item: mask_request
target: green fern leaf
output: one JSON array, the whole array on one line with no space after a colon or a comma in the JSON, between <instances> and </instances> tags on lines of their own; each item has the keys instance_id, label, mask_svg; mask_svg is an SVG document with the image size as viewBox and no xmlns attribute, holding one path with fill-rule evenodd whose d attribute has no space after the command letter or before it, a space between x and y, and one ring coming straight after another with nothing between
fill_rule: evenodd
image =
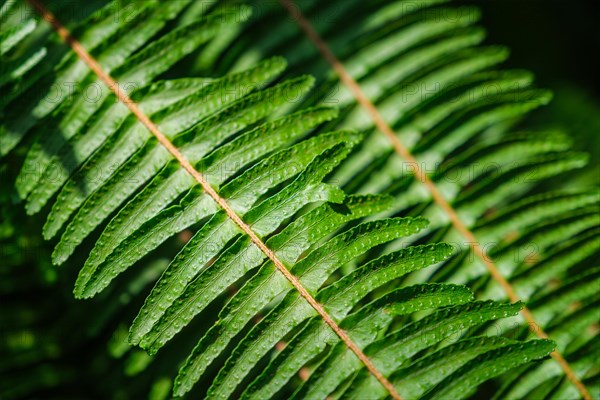
<instances>
[{"instance_id":1,"label":"green fern leaf","mask_svg":"<svg viewBox=\"0 0 600 400\"><path fill-rule=\"evenodd\" d=\"M471 396L482 382L496 378L507 398L530 396L552 397L586 391L565 381L562 368L546 356L563 357L573 371L568 380L593 385L597 372L592 355L599 350L592 333L577 335L596 323L598 270L584 267L598 254L598 190L581 188L547 191L588 163L587 155L573 151L568 136L557 131L522 132L515 128L527 113L547 103L553 95L534 86L530 72L495 70L509 55L503 46L480 46L485 32L475 25L480 13L473 7L436 7L441 1L374 3L351 0L326 4L302 2L297 19L334 11L348 23L336 27L326 19L314 22L314 36L335 55L322 59L281 7L270 5L250 18L251 6L148 1L140 4L130 18L118 18L112 2L82 21L69 21L72 39L59 29L64 43L48 41L46 23L9 18L0 49L9 62L0 79L8 94L2 104L1 152L4 157L29 134L31 142L15 185L29 215L51 208L42 232L46 240L61 235L51 259L57 265L86 257L73 290L77 298L119 298L98 319L110 318L121 307L136 315L127 340L151 354L128 348L121 320L111 349L129 375L136 375L165 359L171 372L184 361L173 385L173 394L225 398L463 398ZM96 102L85 101L85 88L58 102L45 101L53 86L67 81L102 88ZM527 323L538 322L542 340L531 340L518 314L522 309ZM493 246L472 259L467 236ZM138 313L132 298L153 281L157 281ZM112 81L135 84L127 96L103 85ZM396 141L422 165L406 165ZM162 370L152 396L169 388ZM390 129L393 141L382 135L374 111ZM513 256L527 251L532 240L538 245L531 259ZM163 348L183 341L178 359ZM207 77L170 79L197 70ZM345 73L358 84L366 99L357 96ZM152 267L144 265L157 254L168 254ZM171 239L183 231L190 234L181 244ZM207 320L199 331L193 328L202 314ZM332 92L340 111L329 108Z\"/></svg>"}]
</instances>

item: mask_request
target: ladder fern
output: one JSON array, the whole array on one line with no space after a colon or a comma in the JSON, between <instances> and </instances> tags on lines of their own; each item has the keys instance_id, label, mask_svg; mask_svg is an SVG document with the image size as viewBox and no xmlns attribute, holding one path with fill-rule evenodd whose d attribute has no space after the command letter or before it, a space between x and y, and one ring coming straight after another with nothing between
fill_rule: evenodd
<instances>
[{"instance_id":1,"label":"ladder fern","mask_svg":"<svg viewBox=\"0 0 600 400\"><path fill-rule=\"evenodd\" d=\"M61 235L52 257L57 265L87 254L73 291L80 299L95 296L117 284L119 275L134 276L143 258L180 232L190 228L195 232L165 268L135 319L128 340L155 355L199 315L214 314L176 378L173 393L180 397L202 381L210 398L267 398L287 393L296 398L330 397L465 398L481 383L527 363L547 357L556 347L551 340L529 340L522 332L516 340L480 334L492 321L517 315L524 305L474 300L469 285L480 295L493 290L482 266L466 258L466 246L453 247L435 242L457 238L447 219L431 206L431 200L377 132L349 92L339 85L341 114L326 106L326 95L339 84L310 46L299 46L286 56L294 73L304 61L319 83L317 92L309 96L313 77L285 78L283 58L267 58L300 36L280 19L268 38L244 33L278 11L271 10L241 27L251 8L241 7L200 9L189 2L155 2L144 2L130 19L119 19L110 3L102 12L72 27L73 36L56 20L54 26L73 49L33 39L48 27L9 18L5 35L12 73L1 81L10 91L3 109L1 155L6 155L31 131L33 138L15 187L31 215L51 207L42 233L48 239ZM529 85L529 73L488 71L507 56L504 48L473 49L483 34L469 22L443 23L393 5L372 14L354 30L331 31L334 52L350 39L369 38L347 53L349 69L386 120L430 167L442 163L431 179L438 183L470 163L499 161L509 168L500 176L481 169L471 178L441 186L471 230L494 240L515 229L507 220L526 228L564 205L571 233L585 232L569 246L586 249L569 258L575 268L598 249L581 243L595 239L592 207L598 202L598 192L582 191L532 197L507 210L501 224L487 223L486 211L527 193L532 185L514 185L511 179L525 176L550 177L584 165L585 155L561 152L569 146L566 137L550 132L532 140L530 135L505 135L513 120L550 99L546 90L509 90L492 100L452 101L453 96L490 85ZM528 305L542 322L560 306L595 295L580 279ZM95 102L86 102L81 92L56 104L43 101L53 86L72 81L102 86L101 95ZM221 77L158 80L194 51L203 59L196 66L222 71ZM529 291L544 280L525 265L515 268L514 287ZM453 86L425 100L412 95L406 81L425 87L436 82ZM558 234L539 226L549 248ZM130 94L110 84L114 80L134 84ZM312 372L306 380L289 385L300 370ZM589 360L576 365L581 376L594 367ZM521 245L517 239L498 250L499 255ZM528 224L517 216L528 207L537 207L535 215L526 212ZM553 270L565 273L572 266L561 260ZM339 11L348 12L360 2L347 1ZM559 345L566 347L574 338L565 333ZM352 196L330 183L332 175ZM593 319L574 313L583 326ZM32 2L47 18L50 14L38 2ZM526 379L521 386L531 391L533 379ZM229 47L219 65L210 64ZM527 157L527 162L514 166L509 162ZM254 52L242 53L250 39ZM131 30L136 33L124 40L121 33ZM573 392L566 384L559 393ZM507 261L505 276L513 272Z\"/></svg>"}]
</instances>

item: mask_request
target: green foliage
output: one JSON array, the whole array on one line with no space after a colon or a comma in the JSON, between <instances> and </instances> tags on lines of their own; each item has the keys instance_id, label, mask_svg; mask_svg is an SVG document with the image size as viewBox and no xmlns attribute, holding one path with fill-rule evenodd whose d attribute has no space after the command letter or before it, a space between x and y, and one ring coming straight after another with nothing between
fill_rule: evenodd
<instances>
[{"instance_id":1,"label":"green foliage","mask_svg":"<svg viewBox=\"0 0 600 400\"><path fill-rule=\"evenodd\" d=\"M509 304L488 272L412 172L293 22L278 5L253 5L144 1L124 17L122 11L132 4L109 3L82 20L62 20L63 2L52 4L54 13L142 109L229 205L281 261L405 398L467 398L483 383L495 377L500 398L571 398L580 395L548 355L557 347L584 382L594 389L598 385L597 342L591 328L598 320L598 270L588 267L598 252L598 189L561 188L561 181L586 164L587 155L572 151L569 136L557 131L524 132L520 129L524 115L551 100L550 92L533 87L531 73L496 69L508 54L503 47L480 45L484 37L475 8L431 7L442 1L402 2L361 2L351 0L321 4L312 0L300 4L308 18L331 14L337 21L315 18L315 27L456 210L553 340L531 340L518 315L524 303ZM116 328L121 338L129 321L128 342L149 352L134 351L123 340L111 342L112 355L130 354L123 367L126 374L156 377L151 396L168 396L173 369L179 368L171 393L214 398L385 398L390 395L276 267L156 139L66 46L49 33L46 24L7 11L28 6L7 1L3 6L2 55L7 67L0 76L2 89L0 155L23 159L13 196L24 201L27 214L48 213L42 236L55 242L52 263L79 266L73 294L79 298L102 297L108 314L129 310ZM50 93L68 82L79 84L72 95L51 102ZM92 102L87 95L89 87L102 88ZM159 358L164 353L168 368L161 370ZM162 255L166 263L149 262ZM181 78L199 72L205 77ZM146 283L157 281L150 292Z\"/></svg>"},{"instance_id":2,"label":"green foliage","mask_svg":"<svg viewBox=\"0 0 600 400\"><path fill-rule=\"evenodd\" d=\"M496 66L506 58L506 51L497 47L476 47L483 39L482 31L472 25L480 18L477 10L470 8L428 8L438 2L398 2L387 5L350 1L325 8L314 2L302 3L302 10L398 136L421 163L420 167L426 171L522 299L528 301L539 325L551 335L556 326L552 322L558 317L583 318L579 329L560 333L559 349L569 361L576 362L575 350L579 339L593 348L599 315L586 306L598 301L598 290L572 289L580 297L570 297L562 288L571 278L593 267L598 256L599 190L580 185L591 169L582 173L575 171L586 165L587 155L571 151L571 138L559 130L534 131L523 116L550 100L549 92L532 87L532 76L526 71L499 71ZM490 277L483 263L469 252L469 244L452 226L420 182L412 176L413 166L403 162L344 85L339 81L293 21L284 18L285 12L275 7L250 20L240 37L262 51L246 51L243 44L232 40L224 54L236 54L223 58L220 67L224 71L237 69L247 61L279 53L289 59L292 69L307 71L307 64L322 89L308 104L338 104L345 112L328 127L358 127L368 132L365 141L355 149L335 175L346 191L358 193L385 193L394 197L393 207L383 215L423 215L430 221L423 240L448 242L454 246L454 253L449 260L410 276L406 283L426 281L461 283L473 288L478 298L506 299L506 294ZM557 381L539 394L534 390L546 379L525 378L521 372L513 377L525 387L513 398L576 398L579 394L554 361L545 361L540 368L553 370ZM595 388L599 365L588 357L577 370L577 375ZM269 31L287 32L279 35L264 35L260 30L267 20L280 21L275 29L269 25ZM501 329L515 333L513 322ZM562 307L546 311L554 302ZM398 248L391 242L387 251ZM528 330L522 329L520 334L523 339Z\"/></svg>"}]
</instances>

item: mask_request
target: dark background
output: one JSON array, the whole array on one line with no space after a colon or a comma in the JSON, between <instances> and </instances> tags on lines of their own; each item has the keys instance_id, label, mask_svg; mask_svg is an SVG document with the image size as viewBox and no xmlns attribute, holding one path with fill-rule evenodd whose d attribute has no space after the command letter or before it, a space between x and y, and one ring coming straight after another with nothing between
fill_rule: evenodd
<instances>
[{"instance_id":1,"label":"dark background","mask_svg":"<svg viewBox=\"0 0 600 400\"><path fill-rule=\"evenodd\" d=\"M526 69L536 74L536 86L551 89L554 93L554 98L550 105L537 110L528 121L535 127L557 127L572 135L577 149L591 153L590 173L594 182L600 185L600 0L460 0L451 3L478 6L482 12L481 24L488 32L487 43L504 45L510 48L511 55L505 66L513 68Z\"/></svg>"},{"instance_id":2,"label":"dark background","mask_svg":"<svg viewBox=\"0 0 600 400\"><path fill-rule=\"evenodd\" d=\"M541 86L554 89L566 84L573 84L592 93L596 98L600 98L600 0L463 0L458 3L477 5L482 11L482 25L488 30L488 42L506 45L511 49L511 57L507 64L513 67L529 69L535 73Z\"/></svg>"}]
</instances>

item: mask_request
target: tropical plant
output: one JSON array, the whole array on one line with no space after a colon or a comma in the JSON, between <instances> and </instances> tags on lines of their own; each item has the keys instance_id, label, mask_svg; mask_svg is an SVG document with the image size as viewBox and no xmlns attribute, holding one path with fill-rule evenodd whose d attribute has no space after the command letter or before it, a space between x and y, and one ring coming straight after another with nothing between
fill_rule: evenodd
<instances>
[{"instance_id":1,"label":"tropical plant","mask_svg":"<svg viewBox=\"0 0 600 400\"><path fill-rule=\"evenodd\" d=\"M2 6L2 88L0 153L10 166L21 162L13 195L24 202L27 214L48 214L41 233L55 244L51 262L77 268L76 298L102 298L86 323L95 325L94 335L115 329L110 353L117 358L130 353L125 369L149 377L152 397L169 396L171 377L178 368L171 394L225 398L467 398L481 391L502 398L588 398L598 394L600 379L596 333L599 271L593 263L599 252L599 190L566 181L586 165L587 155L571 151L569 135L554 131L532 132L523 120L528 112L550 101L549 91L533 88L530 72L495 69L508 56L505 48L480 46L485 33L475 25L477 9L438 6L439 1L257 3L146 0L141 2L92 2L72 13L72 3L4 2ZM123 329L133 319L126 341L147 351L133 350L123 339Z\"/></svg>"}]
</instances>

